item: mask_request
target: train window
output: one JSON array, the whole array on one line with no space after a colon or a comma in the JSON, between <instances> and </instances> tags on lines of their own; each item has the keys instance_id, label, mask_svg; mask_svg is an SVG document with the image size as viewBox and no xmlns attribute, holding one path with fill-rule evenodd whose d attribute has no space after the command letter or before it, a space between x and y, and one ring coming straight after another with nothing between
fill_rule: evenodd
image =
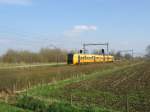
<instances>
[{"instance_id":1,"label":"train window","mask_svg":"<svg viewBox=\"0 0 150 112\"><path fill-rule=\"evenodd\" d=\"M83 50L80 50L80 54L84 53L83 52Z\"/></svg>"},{"instance_id":2,"label":"train window","mask_svg":"<svg viewBox=\"0 0 150 112\"><path fill-rule=\"evenodd\" d=\"M105 54L105 50L103 48L102 50L102 54L104 55Z\"/></svg>"}]
</instances>

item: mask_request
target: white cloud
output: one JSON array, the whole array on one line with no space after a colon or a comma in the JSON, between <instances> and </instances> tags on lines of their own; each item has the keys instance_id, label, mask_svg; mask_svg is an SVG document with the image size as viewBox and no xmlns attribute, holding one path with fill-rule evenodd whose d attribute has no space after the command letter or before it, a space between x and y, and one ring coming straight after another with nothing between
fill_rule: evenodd
<instances>
[{"instance_id":1,"label":"white cloud","mask_svg":"<svg viewBox=\"0 0 150 112\"><path fill-rule=\"evenodd\" d=\"M75 36L79 36L81 33L85 32L96 31L97 30L97 26L93 25L76 25L71 29L69 30L64 32L64 35L67 36L71 37Z\"/></svg>"},{"instance_id":2,"label":"white cloud","mask_svg":"<svg viewBox=\"0 0 150 112\"><path fill-rule=\"evenodd\" d=\"M31 4L32 0L0 0L0 4L12 4L23 5L27 5Z\"/></svg>"},{"instance_id":3,"label":"white cloud","mask_svg":"<svg viewBox=\"0 0 150 112\"><path fill-rule=\"evenodd\" d=\"M93 25L77 25L73 27L72 32L83 32L92 31L96 31L97 29L97 27Z\"/></svg>"}]
</instances>

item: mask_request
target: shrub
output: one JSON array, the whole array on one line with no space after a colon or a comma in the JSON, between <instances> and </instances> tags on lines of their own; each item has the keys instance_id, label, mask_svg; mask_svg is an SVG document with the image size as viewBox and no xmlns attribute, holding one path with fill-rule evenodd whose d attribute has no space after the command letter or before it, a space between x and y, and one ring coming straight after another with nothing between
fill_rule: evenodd
<instances>
[{"instance_id":1,"label":"shrub","mask_svg":"<svg viewBox=\"0 0 150 112\"><path fill-rule=\"evenodd\" d=\"M49 106L47 112L80 112L80 110L74 107L67 103L53 103L53 104Z\"/></svg>"},{"instance_id":2,"label":"shrub","mask_svg":"<svg viewBox=\"0 0 150 112\"><path fill-rule=\"evenodd\" d=\"M37 99L31 98L33 97L21 96L23 97L19 97L17 104L17 106L21 108L26 109L32 110L38 112L46 112L46 107L45 103L44 103L41 101Z\"/></svg>"}]
</instances>

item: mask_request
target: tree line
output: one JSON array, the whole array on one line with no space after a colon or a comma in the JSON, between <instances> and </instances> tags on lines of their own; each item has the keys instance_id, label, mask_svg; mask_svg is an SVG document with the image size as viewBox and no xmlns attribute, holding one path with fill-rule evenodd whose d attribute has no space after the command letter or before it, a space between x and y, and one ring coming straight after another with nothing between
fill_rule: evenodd
<instances>
[{"instance_id":1,"label":"tree line","mask_svg":"<svg viewBox=\"0 0 150 112\"><path fill-rule=\"evenodd\" d=\"M53 63L60 62L66 62L67 60L67 51L65 50L63 50L59 48L52 48L54 49L47 48L43 48L38 52L33 52L25 50L24 51L20 51L9 49L4 55L0 56L0 62L3 63L51 63L55 62ZM133 59L132 55L127 53L127 54L122 55L120 52L113 52L113 50L110 54L114 56L116 60L126 59L129 60ZM149 59L150 59L150 45L148 47L147 45L146 51L146 55L142 58ZM98 54L100 53L95 51L97 50L95 50L94 49L93 54ZM70 51L73 53L79 53L79 51Z\"/></svg>"},{"instance_id":2,"label":"tree line","mask_svg":"<svg viewBox=\"0 0 150 112\"><path fill-rule=\"evenodd\" d=\"M150 59L150 45L148 46L147 46L146 50L147 54L144 56L149 59Z\"/></svg>"},{"instance_id":3,"label":"tree line","mask_svg":"<svg viewBox=\"0 0 150 112\"><path fill-rule=\"evenodd\" d=\"M39 52L35 52L27 51L28 50L23 51L11 50L13 49L8 50L5 54L0 57L0 62L5 63L42 63L57 62L66 62L67 51L65 50L64 50L57 48L52 49L48 48L42 48Z\"/></svg>"},{"instance_id":4,"label":"tree line","mask_svg":"<svg viewBox=\"0 0 150 112\"><path fill-rule=\"evenodd\" d=\"M115 53L113 52L112 51L112 55L114 55L116 59L119 59L117 60L121 59L125 59L130 60L134 58L135 59L150 59L150 45L148 45L145 50L146 51L144 56L134 57L133 58L131 53L125 53L124 55L120 52L119 51Z\"/></svg>"}]
</instances>

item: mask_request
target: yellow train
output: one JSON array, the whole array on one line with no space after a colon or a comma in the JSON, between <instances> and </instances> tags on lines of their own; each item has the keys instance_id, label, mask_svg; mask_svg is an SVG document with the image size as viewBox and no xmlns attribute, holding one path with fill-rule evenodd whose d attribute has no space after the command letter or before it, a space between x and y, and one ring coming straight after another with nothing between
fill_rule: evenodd
<instances>
[{"instance_id":1,"label":"yellow train","mask_svg":"<svg viewBox=\"0 0 150 112\"><path fill-rule=\"evenodd\" d=\"M77 64L92 63L98 63L109 62L113 62L114 61L114 57L110 55L102 55L88 54L68 54L67 61L68 64Z\"/></svg>"}]
</instances>

